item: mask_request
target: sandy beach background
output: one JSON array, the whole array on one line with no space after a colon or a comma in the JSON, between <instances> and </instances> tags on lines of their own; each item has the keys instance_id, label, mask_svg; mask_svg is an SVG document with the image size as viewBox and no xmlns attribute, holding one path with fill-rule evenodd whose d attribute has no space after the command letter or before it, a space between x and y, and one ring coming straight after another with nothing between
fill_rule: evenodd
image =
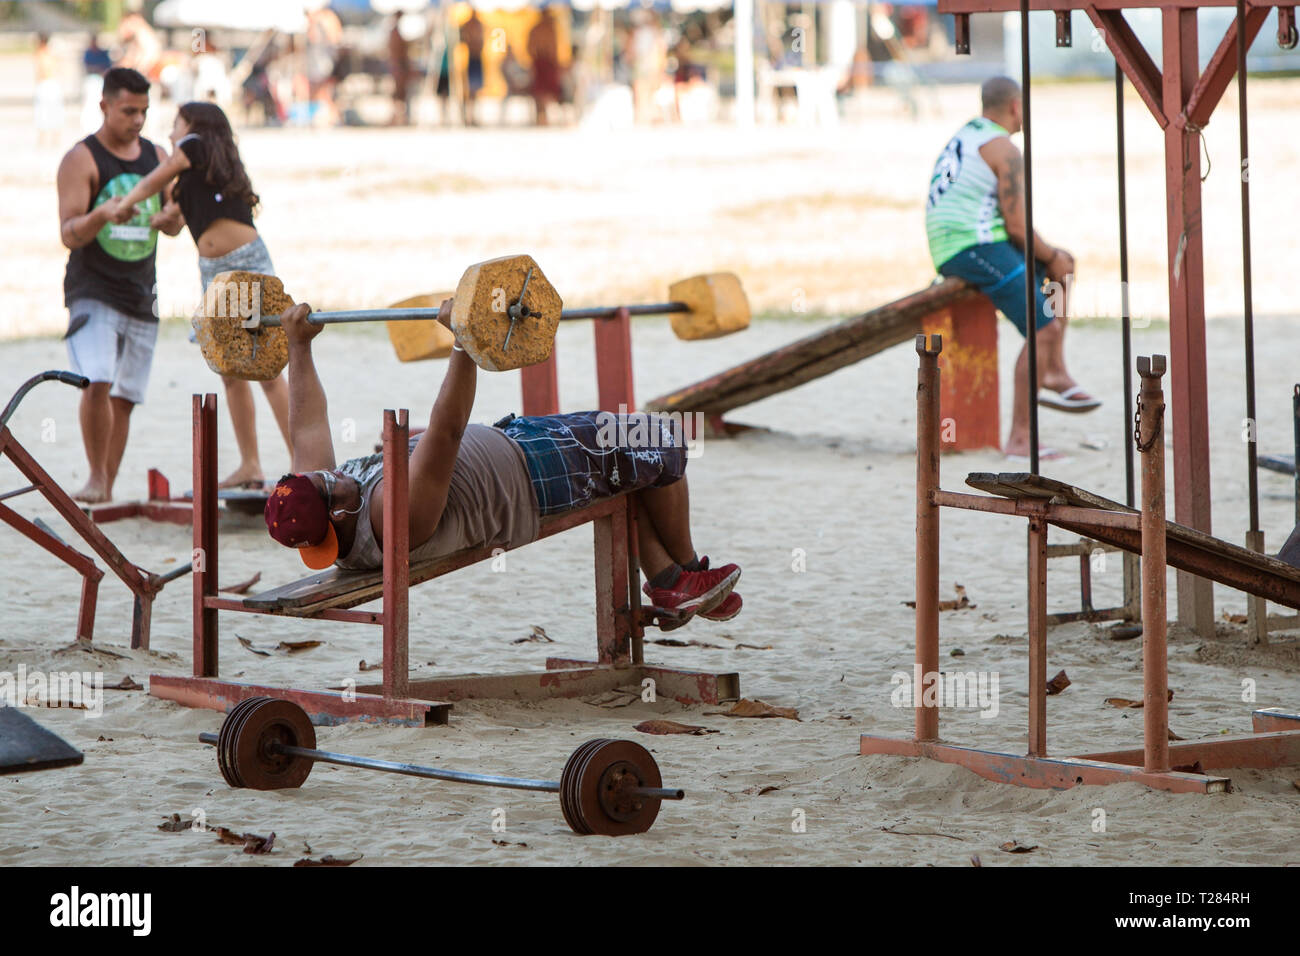
<instances>
[{"instance_id":1,"label":"sandy beach background","mask_svg":"<svg viewBox=\"0 0 1300 956\"><path fill-rule=\"evenodd\" d=\"M706 444L689 469L698 552L743 565L744 613L724 625L699 620L672 635L717 647L647 647L647 657L670 665L740 671L743 695L798 709L801 720L736 720L666 701L607 708L584 701L458 703L447 728L321 727L322 747L440 766L553 778L577 743L597 735L635 738L656 753L665 781L688 791L645 835L618 840L571 835L554 798L317 766L301 791L230 791L196 734L218 729L220 715L109 689L101 718L56 708L29 712L87 754L82 767L0 778L0 863L287 865L304 856L363 854L361 864L721 864L752 863L982 865L1300 863L1299 769L1235 772L1229 796L1172 796L1132 785L1047 792L1001 786L949 765L856 754L859 733L911 734L913 711L891 705L891 675L911 668L915 359L906 345L732 416L768 430ZM834 129L734 129L243 132L241 147L266 209L258 223L288 290L317 307L372 306L450 286L471 261L522 250L534 255L571 305L661 298L668 280L713 268L738 271L761 318L740 337L679 343L659 319L634 324L636 391L644 400L925 285L931 277L920 214L931 163L949 134L973 112L973 87L941 89L914 123L890 92L872 92L866 122ZM1067 343L1074 373L1107 404L1092 416L1041 415L1043 440L1071 455L1047 473L1111 497L1123 498L1123 434L1118 306L1112 89L1105 84L1035 88L1036 218L1044 235L1078 257L1077 312ZM548 655L581 657L594 651L590 532L586 528L510 553L504 573L474 566L411 592L412 674L539 669ZM189 671L191 593L187 578L170 585L155 603L152 652L129 651L130 594L110 575L102 583L94 649L73 645L78 576L9 529L0 534L0 670L103 671L107 682ZM993 516L946 512L943 526L942 587L962 584L976 607L942 615L944 665L1000 675L998 716L945 710L941 731L951 742L1022 750L1027 719L1023 526ZM54 177L59 151L36 150L26 110L0 109L8 150L0 171L1 398L37 370L65 367ZM1300 81L1251 83L1260 450L1289 451L1297 314L1286 276L1299 251L1287 180L1300 148L1287 123ZM1204 187L1214 531L1240 542L1246 525L1235 88L1204 135L1213 166ZM1251 709L1300 703L1300 642L1280 632L1269 650L1250 650L1240 628L1225 623L1213 641L1170 630L1171 728L1187 740L1249 731ZM1049 702L1049 748L1061 754L1140 745L1141 711L1110 708L1104 697L1141 697L1141 641L1112 642L1102 628L1077 623L1050 631L1049 672L1066 669L1073 685ZM382 329L329 329L316 349L340 459L369 451L384 407L408 407L422 421L441 382L441 363L397 364ZM227 614L221 617L223 677L312 687L380 678L358 667L381 657L375 628ZM190 488L190 395L219 388L176 320L162 325L147 402L137 410L116 497L142 498L149 466ZM1156 128L1138 99L1128 99L1132 272L1136 355L1167 351L1163 167ZM9 425L45 468L72 489L86 478L73 389L41 385ZM302 567L251 520L222 532L223 585L260 573L267 586L301 577ZM131 560L160 573L189 558L189 528L130 520L105 527ZM199 294L194 248L187 235L161 242L158 264L164 314L186 314ZM590 329L578 324L558 336L563 409L595 405ZM206 834L159 832L164 817L198 811L212 824L277 837L271 856L248 856ZM1260 473L1262 524L1274 549L1295 524L1291 480ZM481 374L472 421L489 422L518 407L518 375ZM987 451L944 458L945 486L959 488L967 471L1003 469L1001 456ZM1048 588L1054 609L1077 606L1077 564L1053 561ZM258 426L268 478L287 470L287 456L263 403ZM646 737L632 726L656 716L717 729L707 736ZM1098 606L1119 601L1121 561L1114 555L1093 577ZM1004 422L1018 335L1004 322L1001 354ZM252 654L236 637L261 648L314 637L325 644L290 656ZM62 529L51 508L29 496L12 504ZM1244 612L1244 596L1219 587L1215 611ZM234 439L222 410L221 469L233 467ZM538 625L555 643L511 643ZM1010 839L1038 847L1025 855L998 851ZM160 104L154 124L170 129L171 106ZM1243 702L1244 679L1255 681L1256 701ZM506 831L492 830L495 809L505 810Z\"/></svg>"}]
</instances>

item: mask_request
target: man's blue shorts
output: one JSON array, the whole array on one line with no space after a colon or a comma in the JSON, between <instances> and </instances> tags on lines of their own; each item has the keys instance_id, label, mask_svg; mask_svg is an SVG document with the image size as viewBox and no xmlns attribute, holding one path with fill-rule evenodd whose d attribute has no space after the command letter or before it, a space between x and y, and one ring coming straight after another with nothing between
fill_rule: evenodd
<instances>
[{"instance_id":1,"label":"man's blue shorts","mask_svg":"<svg viewBox=\"0 0 1300 956\"><path fill-rule=\"evenodd\" d=\"M1027 333L1024 253L1007 241L972 246L958 253L940 266L938 270L942 276L962 278L978 288L1017 328L1023 336ZM1041 284L1035 289L1036 311L1036 328L1040 329L1051 322L1054 317ZM1036 275L1046 279L1045 265L1041 261L1035 271Z\"/></svg>"}]
</instances>

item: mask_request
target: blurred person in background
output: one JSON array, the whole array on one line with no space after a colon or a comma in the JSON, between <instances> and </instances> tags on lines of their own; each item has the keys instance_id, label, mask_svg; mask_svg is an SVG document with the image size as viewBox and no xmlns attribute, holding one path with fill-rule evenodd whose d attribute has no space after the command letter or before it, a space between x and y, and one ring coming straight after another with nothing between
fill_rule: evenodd
<instances>
[{"instance_id":1,"label":"blurred person in background","mask_svg":"<svg viewBox=\"0 0 1300 956\"><path fill-rule=\"evenodd\" d=\"M407 125L409 121L409 90L412 78L412 71L408 45L399 28L401 14L394 14L388 37L388 47L390 70L394 81L393 100L393 111L390 125ZM447 52L444 48L442 70L438 82L438 95L444 104L443 108L444 122L446 117L446 93L443 88L447 81Z\"/></svg>"},{"instance_id":2,"label":"blurred person in background","mask_svg":"<svg viewBox=\"0 0 1300 956\"><path fill-rule=\"evenodd\" d=\"M112 66L111 55L99 45L98 36L92 32L89 39L89 44L83 54L82 60L85 73L82 86L82 105L80 125L83 133L88 134L98 128L102 118L99 103L102 94L103 76Z\"/></svg>"},{"instance_id":3,"label":"blurred person in background","mask_svg":"<svg viewBox=\"0 0 1300 956\"><path fill-rule=\"evenodd\" d=\"M116 61L117 66L136 70L152 82L158 79L158 69L162 54L162 45L155 31L139 13L132 13L123 18L118 27L118 41L122 51Z\"/></svg>"},{"instance_id":4,"label":"blurred person in background","mask_svg":"<svg viewBox=\"0 0 1300 956\"><path fill-rule=\"evenodd\" d=\"M655 95L663 83L666 70L667 46L665 35L656 14L649 10L641 9L635 11L633 19L636 24L629 37L628 60L631 71L636 122L645 124L653 120L655 113Z\"/></svg>"},{"instance_id":5,"label":"blurred person in background","mask_svg":"<svg viewBox=\"0 0 1300 956\"><path fill-rule=\"evenodd\" d=\"M38 33L35 54L34 120L39 146L57 144L63 124L63 90L58 76L59 70L58 61L50 47L49 35Z\"/></svg>"},{"instance_id":6,"label":"blurred person in background","mask_svg":"<svg viewBox=\"0 0 1300 956\"><path fill-rule=\"evenodd\" d=\"M334 101L334 89L336 84L335 67L342 36L342 25L337 15L327 5L317 9L308 11L305 50L306 75L313 119L319 114L323 123L327 125L337 125L339 118L338 111Z\"/></svg>"},{"instance_id":7,"label":"blurred person in background","mask_svg":"<svg viewBox=\"0 0 1300 956\"><path fill-rule=\"evenodd\" d=\"M243 105L245 112L255 105L261 108L264 124L275 126L280 125L287 117L276 96L270 73L270 67L280 53L274 38L274 30L262 37L263 46L242 86Z\"/></svg>"},{"instance_id":8,"label":"blurred person in background","mask_svg":"<svg viewBox=\"0 0 1300 956\"><path fill-rule=\"evenodd\" d=\"M475 103L477 95L484 85L483 61L482 57L485 40L484 26L476 10L472 10L469 18L459 29L461 41L466 45L467 57L466 85L463 91L463 114L466 125L476 125L475 114Z\"/></svg>"},{"instance_id":9,"label":"blurred person in background","mask_svg":"<svg viewBox=\"0 0 1300 956\"><path fill-rule=\"evenodd\" d=\"M530 30L527 41L529 56L532 62L532 94L535 106L535 125L544 126L549 124L548 109L550 104L559 102L562 90L561 68L558 57L558 37L554 15L549 6L542 9L538 22Z\"/></svg>"}]
</instances>

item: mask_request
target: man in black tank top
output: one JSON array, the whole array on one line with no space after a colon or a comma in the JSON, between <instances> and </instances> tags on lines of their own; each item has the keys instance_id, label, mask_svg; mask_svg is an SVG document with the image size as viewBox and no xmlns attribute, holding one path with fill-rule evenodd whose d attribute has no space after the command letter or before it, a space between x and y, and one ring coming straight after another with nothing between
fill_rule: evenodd
<instances>
[{"instance_id":1,"label":"man in black tank top","mask_svg":"<svg viewBox=\"0 0 1300 956\"><path fill-rule=\"evenodd\" d=\"M67 341L71 368L92 381L81 398L80 421L89 467L88 481L73 497L86 502L109 501L127 440L131 410L144 399L157 331L155 251L158 230L174 237L184 226L172 203L165 208L156 196L141 204L134 216L122 225L113 221L123 195L167 156L164 150L140 136L148 107L149 82L135 70L116 68L105 73L101 106L104 118L100 128L73 147L61 161L57 178L62 242L70 251L64 282L64 300L70 314Z\"/></svg>"}]
</instances>

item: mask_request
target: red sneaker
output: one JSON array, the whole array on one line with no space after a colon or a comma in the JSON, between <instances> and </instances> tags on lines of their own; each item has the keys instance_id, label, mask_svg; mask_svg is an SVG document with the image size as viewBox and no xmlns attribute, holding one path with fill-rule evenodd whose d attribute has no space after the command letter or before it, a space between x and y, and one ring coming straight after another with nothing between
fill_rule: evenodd
<instances>
[{"instance_id":1,"label":"red sneaker","mask_svg":"<svg viewBox=\"0 0 1300 956\"><path fill-rule=\"evenodd\" d=\"M726 621L732 619L738 615L742 607L742 597L733 590L720 605L707 612L699 612L701 617L713 621ZM698 563L701 570L709 570L709 559L706 555L698 558Z\"/></svg>"},{"instance_id":2,"label":"red sneaker","mask_svg":"<svg viewBox=\"0 0 1300 956\"><path fill-rule=\"evenodd\" d=\"M673 627L679 626L692 615L712 611L727 599L739 578L742 570L736 565L730 564L720 568L695 572L683 571L678 580L671 588L652 588L648 582L642 587L656 613L670 621L675 620ZM661 629L669 629L663 621L660 625Z\"/></svg>"}]
</instances>

